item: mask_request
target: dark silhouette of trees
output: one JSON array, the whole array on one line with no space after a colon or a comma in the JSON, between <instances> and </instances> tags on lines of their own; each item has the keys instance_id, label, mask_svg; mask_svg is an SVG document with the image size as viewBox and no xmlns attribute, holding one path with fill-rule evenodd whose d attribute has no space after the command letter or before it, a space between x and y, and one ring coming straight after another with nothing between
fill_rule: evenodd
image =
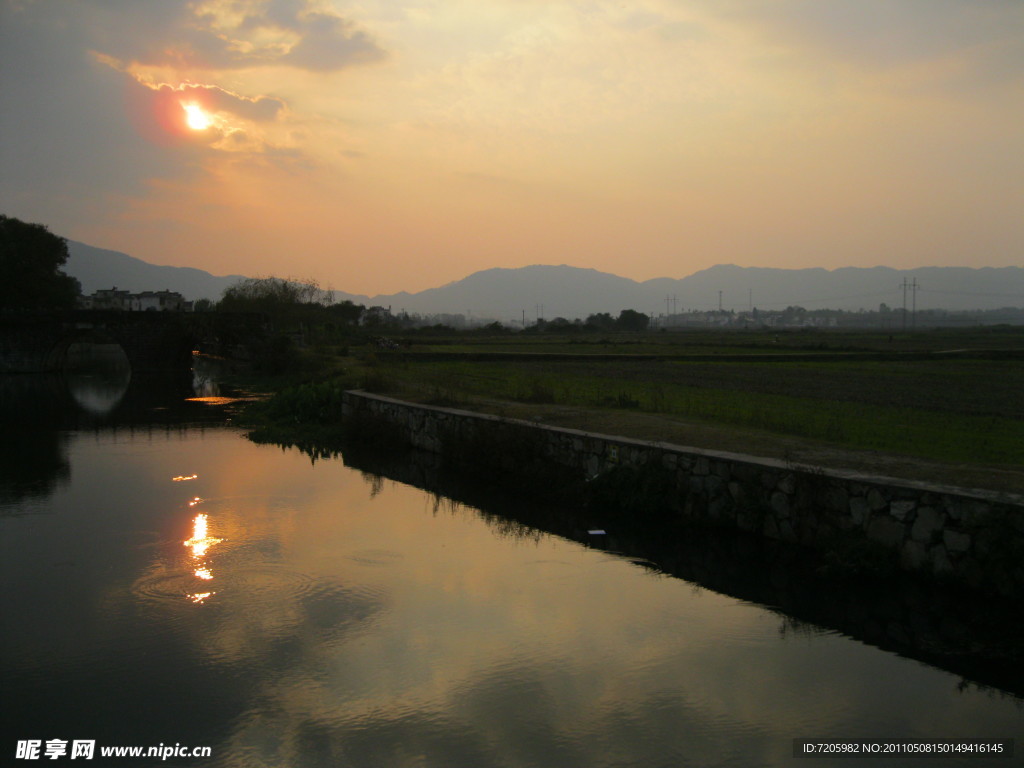
<instances>
[{"instance_id":1,"label":"dark silhouette of trees","mask_svg":"<svg viewBox=\"0 0 1024 768\"><path fill-rule=\"evenodd\" d=\"M607 331L614 331L616 328L616 320L608 312L603 312L589 315L586 319L585 324L588 330Z\"/></svg>"},{"instance_id":2,"label":"dark silhouette of trees","mask_svg":"<svg viewBox=\"0 0 1024 768\"><path fill-rule=\"evenodd\" d=\"M616 322L618 329L622 331L633 332L641 332L647 330L649 323L649 317L643 313L630 309L623 309L620 314Z\"/></svg>"},{"instance_id":3,"label":"dark silhouette of trees","mask_svg":"<svg viewBox=\"0 0 1024 768\"><path fill-rule=\"evenodd\" d=\"M358 325L360 319L365 309L364 305L356 304L350 300L345 300L331 305L327 308L330 315L342 324L352 326Z\"/></svg>"},{"instance_id":4,"label":"dark silhouette of trees","mask_svg":"<svg viewBox=\"0 0 1024 768\"><path fill-rule=\"evenodd\" d=\"M61 271L69 256L65 239L52 234L44 225L24 222L16 218L0 215L0 308L73 308L81 290L79 282Z\"/></svg>"},{"instance_id":5,"label":"dark silhouette of trees","mask_svg":"<svg viewBox=\"0 0 1024 768\"><path fill-rule=\"evenodd\" d=\"M312 280L303 281L274 277L244 278L226 289L216 307L217 312L237 312L258 313L265 316L269 326L264 336L239 341L255 369L270 373L279 373L294 369L299 363L298 349L322 338L328 325L332 325L326 306L333 298L331 292L321 290L318 283Z\"/></svg>"},{"instance_id":6,"label":"dark silhouette of trees","mask_svg":"<svg viewBox=\"0 0 1024 768\"><path fill-rule=\"evenodd\" d=\"M241 280L224 290L217 309L224 311L262 312L271 315L291 315L298 308L310 305L322 306L325 302L326 292L322 291L316 281L303 281L271 277L260 277Z\"/></svg>"},{"instance_id":7,"label":"dark silhouette of trees","mask_svg":"<svg viewBox=\"0 0 1024 768\"><path fill-rule=\"evenodd\" d=\"M630 309L623 309L617 318L613 318L608 312L603 312L589 315L586 319L585 326L587 330L607 332L613 331L632 332L641 332L647 330L649 323L649 317L643 313Z\"/></svg>"}]
</instances>

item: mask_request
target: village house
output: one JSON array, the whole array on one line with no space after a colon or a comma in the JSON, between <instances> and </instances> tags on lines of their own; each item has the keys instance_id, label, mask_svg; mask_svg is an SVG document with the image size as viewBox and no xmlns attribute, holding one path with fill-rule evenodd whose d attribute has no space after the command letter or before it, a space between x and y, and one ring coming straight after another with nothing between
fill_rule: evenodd
<instances>
[{"instance_id":1,"label":"village house","mask_svg":"<svg viewBox=\"0 0 1024 768\"><path fill-rule=\"evenodd\" d=\"M130 311L191 311L192 303L185 300L180 293L167 290L159 291L144 291L140 293L132 293L126 290L118 290L116 286L109 289L96 290L91 296L82 296L79 300L79 308L86 309Z\"/></svg>"}]
</instances>

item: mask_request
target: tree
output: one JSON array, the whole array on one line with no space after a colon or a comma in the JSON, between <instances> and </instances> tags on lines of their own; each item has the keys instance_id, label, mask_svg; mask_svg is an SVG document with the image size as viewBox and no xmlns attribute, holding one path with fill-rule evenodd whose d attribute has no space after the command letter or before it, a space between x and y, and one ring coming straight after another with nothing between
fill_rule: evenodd
<instances>
[{"instance_id":1,"label":"tree","mask_svg":"<svg viewBox=\"0 0 1024 768\"><path fill-rule=\"evenodd\" d=\"M0 308L72 308L81 291L79 282L61 271L69 256L65 239L52 234L44 225L23 222L15 218L0 214Z\"/></svg>"},{"instance_id":2,"label":"tree","mask_svg":"<svg viewBox=\"0 0 1024 768\"><path fill-rule=\"evenodd\" d=\"M222 311L249 311L273 314L290 311L300 306L321 303L325 294L314 280L303 281L274 277L245 278L225 289L217 308Z\"/></svg>"},{"instance_id":3,"label":"tree","mask_svg":"<svg viewBox=\"0 0 1024 768\"><path fill-rule=\"evenodd\" d=\"M512 332L510 328L508 328L498 321L494 321L482 327L477 329L477 331L483 334L507 334Z\"/></svg>"},{"instance_id":4,"label":"tree","mask_svg":"<svg viewBox=\"0 0 1024 768\"><path fill-rule=\"evenodd\" d=\"M647 329L649 322L649 317L643 313L630 309L623 309L620 314L616 322L620 330L631 332L641 332Z\"/></svg>"},{"instance_id":5,"label":"tree","mask_svg":"<svg viewBox=\"0 0 1024 768\"><path fill-rule=\"evenodd\" d=\"M344 301L328 306L329 313L345 325L358 325L359 320L363 313L365 308L363 305L356 304L350 300L344 300Z\"/></svg>"},{"instance_id":6,"label":"tree","mask_svg":"<svg viewBox=\"0 0 1024 768\"><path fill-rule=\"evenodd\" d=\"M371 328L379 330L385 328L394 328L397 324L390 307L373 306L363 310L360 321L365 327Z\"/></svg>"},{"instance_id":7,"label":"tree","mask_svg":"<svg viewBox=\"0 0 1024 768\"><path fill-rule=\"evenodd\" d=\"M545 332L552 333L569 333L577 331L579 329L570 321L563 317L557 317L546 323Z\"/></svg>"},{"instance_id":8,"label":"tree","mask_svg":"<svg viewBox=\"0 0 1024 768\"><path fill-rule=\"evenodd\" d=\"M607 312L592 314L586 318L585 325L595 330L604 331L610 331L615 329L615 319Z\"/></svg>"}]
</instances>

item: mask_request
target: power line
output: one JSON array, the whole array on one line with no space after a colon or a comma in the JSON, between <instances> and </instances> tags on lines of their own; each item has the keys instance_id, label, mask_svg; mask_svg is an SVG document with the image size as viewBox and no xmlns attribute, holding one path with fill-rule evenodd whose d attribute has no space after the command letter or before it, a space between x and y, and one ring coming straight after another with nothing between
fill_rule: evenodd
<instances>
[{"instance_id":1,"label":"power line","mask_svg":"<svg viewBox=\"0 0 1024 768\"><path fill-rule=\"evenodd\" d=\"M1024 298L1024 294L1013 294L982 292L954 291L948 291L932 289L921 289L919 286L919 290L923 290L927 293L945 294L952 295L980 296L991 297L1014 298Z\"/></svg>"},{"instance_id":2,"label":"power line","mask_svg":"<svg viewBox=\"0 0 1024 768\"><path fill-rule=\"evenodd\" d=\"M916 293L919 288L915 277L909 284L905 277L901 284L903 292L903 329L906 330L907 308L907 302L906 300L908 288L912 293L912 326L916 325Z\"/></svg>"},{"instance_id":3,"label":"power line","mask_svg":"<svg viewBox=\"0 0 1024 768\"><path fill-rule=\"evenodd\" d=\"M834 296L826 298L804 299L799 299L782 302L759 302L759 306L782 306L798 304L811 304L838 301L861 298L872 298L892 296L895 292L893 291L885 291L883 292L878 292L841 296Z\"/></svg>"}]
</instances>

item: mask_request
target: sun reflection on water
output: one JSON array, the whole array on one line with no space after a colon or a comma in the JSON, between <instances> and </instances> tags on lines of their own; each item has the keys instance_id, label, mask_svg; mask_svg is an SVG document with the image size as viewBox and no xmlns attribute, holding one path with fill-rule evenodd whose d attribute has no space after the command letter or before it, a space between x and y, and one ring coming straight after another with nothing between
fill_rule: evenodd
<instances>
[{"instance_id":1,"label":"sun reflection on water","mask_svg":"<svg viewBox=\"0 0 1024 768\"><path fill-rule=\"evenodd\" d=\"M208 526L208 518L206 514L200 513L193 518L193 528L192 537L182 543L191 549L191 556L195 567L193 572L196 577L205 581L210 581L214 578L209 564L204 559L210 547L219 543L223 540L209 535ZM194 602L201 603L216 593L212 591L190 594L189 598ZM189 505L193 505L201 501L198 496Z\"/></svg>"}]
</instances>

